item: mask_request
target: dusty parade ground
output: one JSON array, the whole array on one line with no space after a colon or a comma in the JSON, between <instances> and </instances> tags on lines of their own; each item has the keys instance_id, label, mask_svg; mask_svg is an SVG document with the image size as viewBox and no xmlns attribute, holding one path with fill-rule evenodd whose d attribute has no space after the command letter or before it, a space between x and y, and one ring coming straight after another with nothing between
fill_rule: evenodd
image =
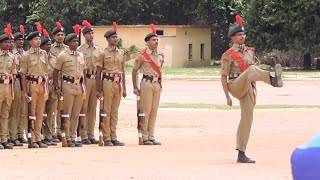
<instances>
[{"instance_id":1,"label":"dusty parade ground","mask_svg":"<svg viewBox=\"0 0 320 180\"><path fill-rule=\"evenodd\" d=\"M288 109L282 108L274 109L255 109L252 132L247 149L248 156L256 160L257 164L235 164L237 153L235 149L235 135L241 111L235 110L190 109L184 108L165 108L165 104L204 104L225 105L225 99L219 81L167 81L163 82L163 91L161 99L162 108L159 109L158 114L156 133L156 139L161 142L163 146L137 146L138 140L136 126L135 97L132 93L132 84L127 84L129 96L121 101L118 129L118 139L126 143L125 147L99 147L95 145L91 145L80 148L61 148L61 143L56 147L50 147L46 149L29 149L25 146L11 150L1 150L0 157L0 179L46 179L50 180L57 179L61 180L68 179L72 180L85 179L179 179L198 179L202 180L223 179L233 180L238 179L292 179L290 165L290 157L295 147L305 143L320 131L320 124L319 119L320 109ZM320 93L320 80L299 80L285 81L284 87L280 89L273 88L258 82L258 105L294 104L301 105L319 105ZM237 101L233 98L233 104L238 105Z\"/></svg>"}]
</instances>

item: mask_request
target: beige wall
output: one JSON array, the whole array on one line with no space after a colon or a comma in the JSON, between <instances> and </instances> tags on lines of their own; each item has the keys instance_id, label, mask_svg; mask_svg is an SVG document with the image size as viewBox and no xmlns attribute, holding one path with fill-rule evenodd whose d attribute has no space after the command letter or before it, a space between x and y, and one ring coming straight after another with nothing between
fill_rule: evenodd
<instances>
[{"instance_id":1,"label":"beige wall","mask_svg":"<svg viewBox=\"0 0 320 180\"><path fill-rule=\"evenodd\" d=\"M164 66L173 67L201 66L210 65L211 50L211 35L210 28L195 28L183 26L166 26L156 26L158 30L164 30L164 35L159 37L159 45L158 50L164 53L165 57L165 61ZM145 45L144 39L145 35L151 32L150 26L139 25L137 26L118 26L118 37L123 40L123 47L128 48L133 44L140 49L145 48L146 44ZM111 26L94 26L95 34L95 43L104 49L107 45L107 41L104 37L104 33L109 30L114 28ZM188 60L188 44L192 42L193 48L193 57L191 61ZM205 44L204 56L204 60L200 60L200 46L201 42ZM84 42L83 35L81 42Z\"/></svg>"},{"instance_id":2,"label":"beige wall","mask_svg":"<svg viewBox=\"0 0 320 180\"><path fill-rule=\"evenodd\" d=\"M210 28L180 28L178 29L177 30L177 39L179 46L179 47L176 52L177 53L176 55L180 57L178 61L175 61L173 66L193 67L200 66L208 66L210 65L211 55L211 32ZM200 59L200 44L204 44L204 59ZM192 44L192 58L190 59L188 58L189 52L189 44Z\"/></svg>"}]
</instances>

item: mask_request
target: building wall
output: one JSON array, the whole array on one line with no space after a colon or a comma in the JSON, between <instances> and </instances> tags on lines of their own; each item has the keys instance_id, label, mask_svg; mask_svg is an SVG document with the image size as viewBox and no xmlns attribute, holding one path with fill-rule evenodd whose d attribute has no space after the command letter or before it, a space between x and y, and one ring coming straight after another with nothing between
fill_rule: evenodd
<instances>
[{"instance_id":1,"label":"building wall","mask_svg":"<svg viewBox=\"0 0 320 180\"><path fill-rule=\"evenodd\" d=\"M158 30L163 30L164 34L159 36L159 45L158 50L164 53L165 59L164 66L173 67L200 66L205 66L210 65L211 49L211 36L210 28L194 28L182 26L166 26L156 26ZM151 32L150 26L138 26L118 26L118 37L123 40L123 47L127 48L134 44L137 48L141 49L146 47L144 40L145 35ZM105 32L114 28L111 26L94 26L95 34L95 43L104 49L107 45L107 41L104 37ZM193 48L193 57L191 61L188 60L188 44L192 42ZM200 46L201 42L205 44L204 56L204 60L200 60ZM84 42L83 35L81 42Z\"/></svg>"},{"instance_id":2,"label":"building wall","mask_svg":"<svg viewBox=\"0 0 320 180\"><path fill-rule=\"evenodd\" d=\"M210 28L181 28L177 29L177 40L179 45L180 45L176 52L175 56L181 57L178 60L173 63L173 66L178 67L182 66L183 67L191 67L208 66L210 65L211 55L211 32ZM200 45L204 43L204 55L202 60L200 57ZM192 57L193 58L189 59L189 44L193 45L192 46Z\"/></svg>"}]
</instances>

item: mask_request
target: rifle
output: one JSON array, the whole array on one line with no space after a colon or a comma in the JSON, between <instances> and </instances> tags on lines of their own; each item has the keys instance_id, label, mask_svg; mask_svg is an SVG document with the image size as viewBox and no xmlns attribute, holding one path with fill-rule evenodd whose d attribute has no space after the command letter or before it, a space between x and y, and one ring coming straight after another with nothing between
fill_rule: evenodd
<instances>
[{"instance_id":1,"label":"rifle","mask_svg":"<svg viewBox=\"0 0 320 180\"><path fill-rule=\"evenodd\" d=\"M36 120L36 116L33 116L32 113L32 98L30 86L31 86L30 82L29 81L28 94L27 92L28 98L27 102L28 104L28 125L27 129L28 133L27 132L28 142L28 148L32 148L32 139L33 123L34 125L33 121Z\"/></svg>"},{"instance_id":2,"label":"rifle","mask_svg":"<svg viewBox=\"0 0 320 180\"><path fill-rule=\"evenodd\" d=\"M58 107L59 112L60 110L61 124L61 133L62 143L62 147L67 147L68 145L67 146L67 141L65 136L66 128L65 122L65 118L69 116L68 114L64 114L63 107L63 96L62 94L59 98ZM61 82L60 92L62 93L62 79Z\"/></svg>"},{"instance_id":3,"label":"rifle","mask_svg":"<svg viewBox=\"0 0 320 180\"><path fill-rule=\"evenodd\" d=\"M103 108L104 102L104 97L100 97L99 102L100 100L100 109L99 116L100 114L99 119L99 146L103 146L104 144L102 130L104 127L103 120L107 115L105 111L104 110L104 106Z\"/></svg>"},{"instance_id":4,"label":"rifle","mask_svg":"<svg viewBox=\"0 0 320 180\"><path fill-rule=\"evenodd\" d=\"M142 123L144 120L145 115L140 109L140 96L137 96L137 125L139 140L139 145L143 145L142 132L141 133L142 129Z\"/></svg>"},{"instance_id":5,"label":"rifle","mask_svg":"<svg viewBox=\"0 0 320 180\"><path fill-rule=\"evenodd\" d=\"M75 140L79 143L81 143L81 138L80 131L81 125L82 127L83 118L85 118L85 114L84 113L80 113L79 116L78 121L77 134L77 138L76 139L78 140Z\"/></svg>"}]
</instances>

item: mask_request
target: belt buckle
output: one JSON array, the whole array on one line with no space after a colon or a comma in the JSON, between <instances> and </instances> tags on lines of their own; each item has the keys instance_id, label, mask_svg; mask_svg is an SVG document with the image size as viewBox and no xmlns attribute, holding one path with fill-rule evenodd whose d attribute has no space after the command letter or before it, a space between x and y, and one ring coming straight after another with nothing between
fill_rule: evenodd
<instances>
[{"instance_id":1,"label":"belt buckle","mask_svg":"<svg viewBox=\"0 0 320 180\"><path fill-rule=\"evenodd\" d=\"M154 83L158 82L158 76L153 76L153 78L152 82Z\"/></svg>"},{"instance_id":2,"label":"belt buckle","mask_svg":"<svg viewBox=\"0 0 320 180\"><path fill-rule=\"evenodd\" d=\"M38 78L38 84L41 84L43 80L43 78L44 77L40 76Z\"/></svg>"},{"instance_id":3,"label":"belt buckle","mask_svg":"<svg viewBox=\"0 0 320 180\"><path fill-rule=\"evenodd\" d=\"M7 75L6 77L5 75L4 84L9 84L10 83L10 79Z\"/></svg>"},{"instance_id":4,"label":"belt buckle","mask_svg":"<svg viewBox=\"0 0 320 180\"><path fill-rule=\"evenodd\" d=\"M90 79L95 79L95 75L90 75Z\"/></svg>"},{"instance_id":5,"label":"belt buckle","mask_svg":"<svg viewBox=\"0 0 320 180\"><path fill-rule=\"evenodd\" d=\"M120 76L116 76L115 75L114 80L113 82L118 83L119 83L120 79Z\"/></svg>"},{"instance_id":6,"label":"belt buckle","mask_svg":"<svg viewBox=\"0 0 320 180\"><path fill-rule=\"evenodd\" d=\"M80 78L76 78L75 80L74 78L74 84L77 85L80 83Z\"/></svg>"}]
</instances>

